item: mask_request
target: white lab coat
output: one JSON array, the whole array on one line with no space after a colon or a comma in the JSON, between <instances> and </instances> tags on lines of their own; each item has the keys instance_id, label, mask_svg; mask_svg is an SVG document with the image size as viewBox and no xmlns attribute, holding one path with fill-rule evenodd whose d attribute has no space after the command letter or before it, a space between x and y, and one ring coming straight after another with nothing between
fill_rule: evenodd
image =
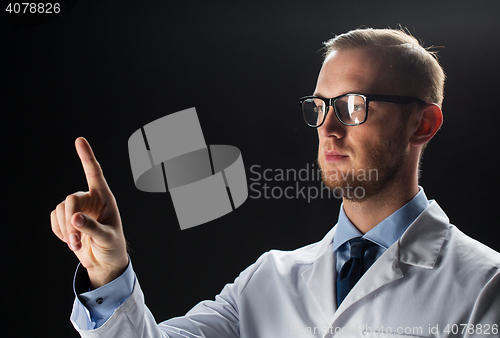
<instances>
[{"instance_id":1,"label":"white lab coat","mask_svg":"<svg viewBox=\"0 0 500 338\"><path fill-rule=\"evenodd\" d=\"M77 327L82 337L197 337L220 338L233 337L256 338L321 337L499 337L498 328L500 321L500 254L467 236L451 224L442 210L434 200L405 232L366 272L337 309L335 295L335 256L332 251L332 242L336 230L335 226L320 242L292 251L286 252L273 250L262 255L256 262L241 273L234 283L226 285L214 301L202 301L184 316L164 321L158 325L144 303L144 296L137 281L131 295L104 325L95 330L85 331ZM74 309L73 319L85 314Z\"/></svg>"}]
</instances>

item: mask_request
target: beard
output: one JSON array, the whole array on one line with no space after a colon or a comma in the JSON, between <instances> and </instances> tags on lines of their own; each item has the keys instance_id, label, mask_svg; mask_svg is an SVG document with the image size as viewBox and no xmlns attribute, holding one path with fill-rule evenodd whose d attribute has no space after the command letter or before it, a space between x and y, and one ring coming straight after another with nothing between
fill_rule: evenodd
<instances>
[{"instance_id":1,"label":"beard","mask_svg":"<svg viewBox=\"0 0 500 338\"><path fill-rule=\"evenodd\" d=\"M368 142L362 144L362 148L366 151L367 154L364 167L357 167L353 164L352 168L347 170L347 172L336 169L324 169L318 157L318 165L321 170L323 184L337 195L352 201L361 201L375 196L384 190L392 183L396 181L403 173L402 168L406 163L408 156L408 143L405 137L404 127L400 127L395 135L379 144L375 144ZM329 143L323 147L329 148ZM342 152L344 149L336 149Z\"/></svg>"}]
</instances>

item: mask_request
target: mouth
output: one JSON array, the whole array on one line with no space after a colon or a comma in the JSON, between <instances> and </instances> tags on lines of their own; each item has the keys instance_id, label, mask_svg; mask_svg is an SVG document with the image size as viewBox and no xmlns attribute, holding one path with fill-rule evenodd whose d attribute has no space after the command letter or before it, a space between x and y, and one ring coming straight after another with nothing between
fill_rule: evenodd
<instances>
[{"instance_id":1,"label":"mouth","mask_svg":"<svg viewBox=\"0 0 500 338\"><path fill-rule=\"evenodd\" d=\"M346 160L349 156L344 154L337 151L324 151L323 154L326 162L333 163L341 162L342 161Z\"/></svg>"}]
</instances>

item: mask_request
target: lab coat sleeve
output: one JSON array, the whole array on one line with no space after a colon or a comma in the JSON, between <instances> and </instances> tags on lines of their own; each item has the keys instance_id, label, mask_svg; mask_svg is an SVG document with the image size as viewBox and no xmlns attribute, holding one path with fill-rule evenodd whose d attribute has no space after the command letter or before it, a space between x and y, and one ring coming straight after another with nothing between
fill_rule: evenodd
<instances>
[{"instance_id":1,"label":"lab coat sleeve","mask_svg":"<svg viewBox=\"0 0 500 338\"><path fill-rule=\"evenodd\" d=\"M199 337L230 338L239 337L239 297L255 272L265 259L266 253L253 264L246 269L236 278L234 282L226 285L221 292L214 300L203 301L196 305L184 316L170 319L158 324L150 311L145 304L144 295L136 278L133 291L129 298L117 308L111 317L100 327L96 329L91 329L84 327L79 327L77 323L80 316L89 316L84 307L74 306L71 318L73 325L82 337L103 338L117 337L122 338L154 338L165 337L174 338Z\"/></svg>"},{"instance_id":2,"label":"lab coat sleeve","mask_svg":"<svg viewBox=\"0 0 500 338\"><path fill-rule=\"evenodd\" d=\"M500 332L500 271L497 272L488 282L483 288L478 297L470 317L467 327L467 331L464 336L466 338L478 337L497 336Z\"/></svg>"}]
</instances>

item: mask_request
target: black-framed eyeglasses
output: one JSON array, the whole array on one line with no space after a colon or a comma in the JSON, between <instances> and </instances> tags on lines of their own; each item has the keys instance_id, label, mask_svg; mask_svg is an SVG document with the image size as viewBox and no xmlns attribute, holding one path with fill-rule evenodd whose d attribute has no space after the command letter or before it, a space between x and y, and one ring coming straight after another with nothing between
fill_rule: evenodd
<instances>
[{"instance_id":1,"label":"black-framed eyeglasses","mask_svg":"<svg viewBox=\"0 0 500 338\"><path fill-rule=\"evenodd\" d=\"M370 101L401 104L409 104L415 102L422 104L426 103L420 99L415 97L392 95L353 94L345 94L343 95L329 99L316 96L307 96L300 98L300 102L304 119L308 126L315 128L320 127L324 122L329 111L329 107L333 107L338 120L345 125L350 126L356 126L366 122L368 117L369 105Z\"/></svg>"}]
</instances>

